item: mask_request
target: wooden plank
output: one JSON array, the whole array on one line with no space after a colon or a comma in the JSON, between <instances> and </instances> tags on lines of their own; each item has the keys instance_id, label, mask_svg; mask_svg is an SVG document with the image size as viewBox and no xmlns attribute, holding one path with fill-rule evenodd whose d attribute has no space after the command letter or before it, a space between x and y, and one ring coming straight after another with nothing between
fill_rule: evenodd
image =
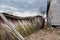
<instances>
[{"instance_id":1,"label":"wooden plank","mask_svg":"<svg viewBox=\"0 0 60 40\"><path fill-rule=\"evenodd\" d=\"M11 21L7 20L7 18L3 15L5 14L0 13L1 18L4 20L4 21L11 29L16 35L16 37L20 40L25 40L22 35L18 32L17 31L15 28L15 24L14 26Z\"/></svg>"}]
</instances>

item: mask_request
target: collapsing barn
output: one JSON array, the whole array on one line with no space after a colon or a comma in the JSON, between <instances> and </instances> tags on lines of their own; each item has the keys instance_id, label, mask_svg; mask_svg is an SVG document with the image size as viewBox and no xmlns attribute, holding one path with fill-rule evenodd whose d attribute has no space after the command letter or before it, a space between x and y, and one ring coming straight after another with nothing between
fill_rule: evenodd
<instances>
[{"instance_id":1,"label":"collapsing barn","mask_svg":"<svg viewBox=\"0 0 60 40\"><path fill-rule=\"evenodd\" d=\"M3 17L0 16L0 40L17 40L17 38L15 37L16 36L12 30L15 28L17 30L17 32L19 32L23 36L25 37L25 36L27 36L35 32L36 31L40 29L44 26L44 19L41 16L34 16L34 17L17 17L17 16L10 15L6 13L3 13L4 15L7 19L8 20L8 23L5 22L3 19ZM10 25L9 24L10 21L12 25L14 25L14 27L12 27L13 29L12 29L9 27ZM7 24L8 24L8 25Z\"/></svg>"}]
</instances>

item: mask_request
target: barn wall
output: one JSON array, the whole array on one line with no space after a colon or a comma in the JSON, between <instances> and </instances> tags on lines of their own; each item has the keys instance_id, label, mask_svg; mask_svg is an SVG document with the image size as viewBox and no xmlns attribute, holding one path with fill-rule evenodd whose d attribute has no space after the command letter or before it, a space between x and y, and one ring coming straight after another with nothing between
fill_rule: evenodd
<instances>
[{"instance_id":1,"label":"barn wall","mask_svg":"<svg viewBox=\"0 0 60 40\"><path fill-rule=\"evenodd\" d=\"M49 19L48 17L48 22L52 25L58 25L56 26L60 25L60 0L51 0L51 4L50 9L48 15Z\"/></svg>"}]
</instances>

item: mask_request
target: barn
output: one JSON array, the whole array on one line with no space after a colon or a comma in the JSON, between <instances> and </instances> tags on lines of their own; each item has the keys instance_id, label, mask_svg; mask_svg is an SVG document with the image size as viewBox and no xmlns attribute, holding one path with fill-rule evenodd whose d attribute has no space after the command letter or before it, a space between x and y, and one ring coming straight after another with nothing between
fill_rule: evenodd
<instances>
[{"instance_id":1,"label":"barn","mask_svg":"<svg viewBox=\"0 0 60 40\"><path fill-rule=\"evenodd\" d=\"M47 0L51 3L48 5L50 5L48 13L48 17L47 15L48 19L48 23L53 26L55 27L58 26L56 27L60 26L60 0L49 0L51 1Z\"/></svg>"},{"instance_id":2,"label":"barn","mask_svg":"<svg viewBox=\"0 0 60 40\"><path fill-rule=\"evenodd\" d=\"M20 17L8 14L9 13L0 13L0 40L15 40L19 39L22 40L20 39L24 40L23 36L24 37L27 36L42 28L44 25L44 21L43 17L39 15L37 16L25 17Z\"/></svg>"}]
</instances>

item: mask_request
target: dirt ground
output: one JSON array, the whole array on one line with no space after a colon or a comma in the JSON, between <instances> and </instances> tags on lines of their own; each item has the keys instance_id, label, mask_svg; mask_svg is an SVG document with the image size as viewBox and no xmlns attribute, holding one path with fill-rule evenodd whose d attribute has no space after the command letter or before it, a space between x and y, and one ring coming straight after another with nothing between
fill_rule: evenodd
<instances>
[{"instance_id":1,"label":"dirt ground","mask_svg":"<svg viewBox=\"0 0 60 40\"><path fill-rule=\"evenodd\" d=\"M29 36L24 39L28 40L60 40L60 29L56 29L52 28L53 29L47 28L49 29L43 29L36 32Z\"/></svg>"}]
</instances>

